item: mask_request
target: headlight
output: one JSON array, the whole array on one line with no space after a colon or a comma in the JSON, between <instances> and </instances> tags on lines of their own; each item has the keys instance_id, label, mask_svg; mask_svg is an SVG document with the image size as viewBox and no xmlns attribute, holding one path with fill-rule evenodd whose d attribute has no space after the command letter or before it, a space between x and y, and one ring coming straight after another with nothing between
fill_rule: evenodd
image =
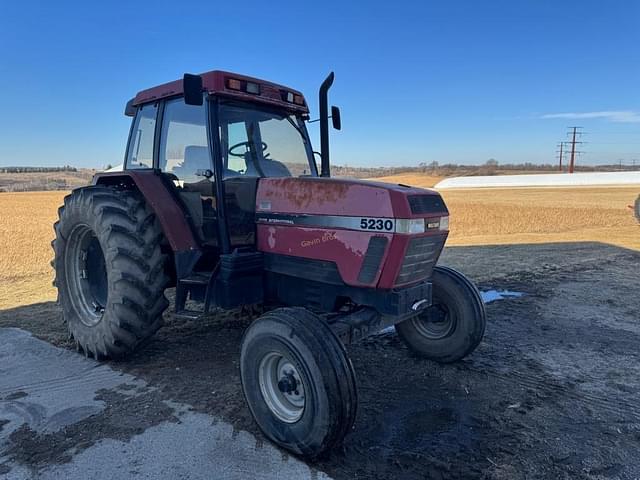
<instances>
[{"instance_id":1,"label":"headlight","mask_svg":"<svg viewBox=\"0 0 640 480\"><path fill-rule=\"evenodd\" d=\"M399 233L411 234L424 233L425 231L425 224L424 219L420 218L421 219L398 219L396 222L396 232Z\"/></svg>"},{"instance_id":2,"label":"headlight","mask_svg":"<svg viewBox=\"0 0 640 480\"><path fill-rule=\"evenodd\" d=\"M439 230L443 231L444 230L449 230L449 216L445 216L440 218Z\"/></svg>"}]
</instances>

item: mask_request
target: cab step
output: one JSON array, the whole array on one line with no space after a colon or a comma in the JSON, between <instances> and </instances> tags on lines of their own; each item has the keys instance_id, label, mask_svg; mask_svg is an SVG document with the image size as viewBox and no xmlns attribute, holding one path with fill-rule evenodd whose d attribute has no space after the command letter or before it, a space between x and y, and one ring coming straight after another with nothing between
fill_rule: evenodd
<instances>
[{"instance_id":1,"label":"cab step","mask_svg":"<svg viewBox=\"0 0 640 480\"><path fill-rule=\"evenodd\" d=\"M190 275L178 280L176 288L175 309L175 315L184 318L189 318L194 319L199 317L208 313L209 307L206 301L209 297L208 293L214 272L194 272ZM191 300L204 303L202 311L187 309L186 304L187 300Z\"/></svg>"}]
</instances>

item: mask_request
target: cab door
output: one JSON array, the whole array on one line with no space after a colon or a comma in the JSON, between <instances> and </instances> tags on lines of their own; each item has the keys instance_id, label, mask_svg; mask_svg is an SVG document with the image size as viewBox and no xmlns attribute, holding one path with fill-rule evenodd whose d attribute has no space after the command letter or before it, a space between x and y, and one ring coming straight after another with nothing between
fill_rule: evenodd
<instances>
[{"instance_id":1,"label":"cab door","mask_svg":"<svg viewBox=\"0 0 640 480\"><path fill-rule=\"evenodd\" d=\"M230 119L222 117L219 122L222 167L225 196L225 206L231 247L254 247L256 239L255 214L255 204L257 188L259 177L256 169L251 167L254 163L250 156L254 155L249 145L250 129L243 119Z\"/></svg>"},{"instance_id":2,"label":"cab door","mask_svg":"<svg viewBox=\"0 0 640 480\"><path fill-rule=\"evenodd\" d=\"M164 105L159 147L159 168L174 184L178 194L203 245L203 246L218 247L217 214L211 150L207 137L207 117L205 105L187 105L182 98L166 101Z\"/></svg>"}]
</instances>

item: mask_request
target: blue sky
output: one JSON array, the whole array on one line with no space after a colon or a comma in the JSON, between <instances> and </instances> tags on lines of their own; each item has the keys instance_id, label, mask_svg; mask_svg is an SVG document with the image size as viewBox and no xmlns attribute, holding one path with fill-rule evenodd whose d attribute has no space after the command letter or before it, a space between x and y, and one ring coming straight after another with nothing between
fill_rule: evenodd
<instances>
[{"instance_id":1,"label":"blue sky","mask_svg":"<svg viewBox=\"0 0 640 480\"><path fill-rule=\"evenodd\" d=\"M331 69L337 74L330 100L342 107L343 131L332 134L333 163L356 165L413 165L423 162L482 163L491 157L501 162L554 162L556 143L564 138L567 125L585 126L584 163L640 160L640 1L539 1L299 2L196 2L176 1L49 2L9 1L0 6L0 165L51 165L102 166L121 162L130 120L123 116L124 103L141 89L181 77L182 73L225 69L264 78L303 90L316 116L318 85Z\"/></svg>"}]
</instances>

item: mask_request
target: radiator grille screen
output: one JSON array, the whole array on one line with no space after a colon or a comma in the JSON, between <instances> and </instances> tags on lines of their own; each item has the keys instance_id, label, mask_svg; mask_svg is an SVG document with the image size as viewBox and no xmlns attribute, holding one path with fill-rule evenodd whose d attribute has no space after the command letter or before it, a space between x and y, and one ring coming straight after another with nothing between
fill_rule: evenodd
<instances>
[{"instance_id":1,"label":"radiator grille screen","mask_svg":"<svg viewBox=\"0 0 640 480\"><path fill-rule=\"evenodd\" d=\"M429 278L436 263L446 240L446 236L439 236L431 236L414 238L410 240L401 269L395 283L397 285L404 284Z\"/></svg>"}]
</instances>

